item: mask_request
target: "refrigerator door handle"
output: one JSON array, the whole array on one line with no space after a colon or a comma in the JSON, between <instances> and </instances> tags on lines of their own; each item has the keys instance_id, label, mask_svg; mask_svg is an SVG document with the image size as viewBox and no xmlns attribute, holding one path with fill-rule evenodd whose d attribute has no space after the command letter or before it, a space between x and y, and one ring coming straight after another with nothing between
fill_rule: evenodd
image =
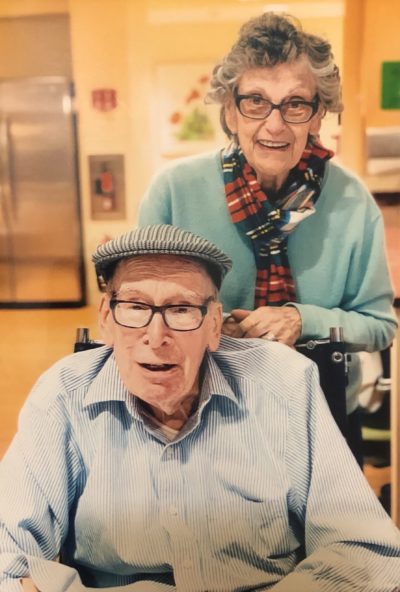
<instances>
[{"instance_id":1,"label":"refrigerator door handle","mask_svg":"<svg viewBox=\"0 0 400 592\"><path fill-rule=\"evenodd\" d=\"M7 231L11 231L12 224L11 217L12 206L11 205L11 198L9 176L8 153L8 133L6 121L6 117L1 112L0 117L0 204L5 226Z\"/></svg>"},{"instance_id":2,"label":"refrigerator door handle","mask_svg":"<svg viewBox=\"0 0 400 592\"><path fill-rule=\"evenodd\" d=\"M9 273L7 274L9 291L12 299L16 299L16 277L14 263L14 244L12 231L13 229L13 221L15 217L13 214L13 187L10 181L9 158L9 130L6 117L0 112L0 211L3 221L5 229L5 259L10 265Z\"/></svg>"},{"instance_id":3,"label":"refrigerator door handle","mask_svg":"<svg viewBox=\"0 0 400 592\"><path fill-rule=\"evenodd\" d=\"M3 181L5 192L5 199L9 206L9 210L11 215L14 220L17 219L18 209L17 195L15 188L15 179L13 157L12 143L10 129L10 122L9 117L3 115L1 123L2 128L1 133L1 138L3 170Z\"/></svg>"}]
</instances>

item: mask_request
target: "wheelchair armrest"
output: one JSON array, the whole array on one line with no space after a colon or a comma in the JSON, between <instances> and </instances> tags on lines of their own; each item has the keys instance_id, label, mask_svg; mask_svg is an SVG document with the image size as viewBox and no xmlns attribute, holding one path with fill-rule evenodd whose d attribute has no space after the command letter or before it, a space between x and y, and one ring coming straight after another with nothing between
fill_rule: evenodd
<instances>
[{"instance_id":1,"label":"wheelchair armrest","mask_svg":"<svg viewBox=\"0 0 400 592\"><path fill-rule=\"evenodd\" d=\"M103 346L105 344L100 341L90 339L89 334L89 328L78 328L76 334L76 339L73 350L74 353L87 350L92 349Z\"/></svg>"},{"instance_id":2,"label":"wheelchair armrest","mask_svg":"<svg viewBox=\"0 0 400 592\"><path fill-rule=\"evenodd\" d=\"M346 387L348 382L348 366L349 354L346 353L346 349L341 328L332 328L330 331L330 337L322 339L311 339L305 342L296 344L296 350L315 362L318 367L321 387L326 399L331 412L344 437L347 437Z\"/></svg>"}]
</instances>

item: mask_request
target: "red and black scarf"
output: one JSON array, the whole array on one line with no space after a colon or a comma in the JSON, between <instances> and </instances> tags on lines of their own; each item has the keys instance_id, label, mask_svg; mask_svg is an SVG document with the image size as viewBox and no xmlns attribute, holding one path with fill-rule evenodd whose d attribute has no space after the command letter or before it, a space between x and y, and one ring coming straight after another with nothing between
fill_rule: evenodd
<instances>
[{"instance_id":1,"label":"red and black scarf","mask_svg":"<svg viewBox=\"0 0 400 592\"><path fill-rule=\"evenodd\" d=\"M259 183L255 172L247 162L241 149L236 146L228 148L223 155L223 169L226 197L231 219L252 241L257 269L255 292L255 307L264 306L278 306L296 300L295 284L291 274L287 251L288 236L300 222L314 212L314 205L320 194L326 163L334 154L314 140L308 143L297 166L290 173L279 193L277 200L271 202Z\"/></svg>"}]
</instances>

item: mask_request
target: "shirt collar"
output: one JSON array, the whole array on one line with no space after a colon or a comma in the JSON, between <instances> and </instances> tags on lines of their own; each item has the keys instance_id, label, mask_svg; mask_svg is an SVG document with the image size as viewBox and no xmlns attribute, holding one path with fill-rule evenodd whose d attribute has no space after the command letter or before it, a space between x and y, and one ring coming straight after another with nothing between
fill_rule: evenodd
<instances>
[{"instance_id":1,"label":"shirt collar","mask_svg":"<svg viewBox=\"0 0 400 592\"><path fill-rule=\"evenodd\" d=\"M127 403L139 416L136 397L135 399L123 384L113 353L105 360L105 362L91 384L85 396L84 407L99 403L104 403L110 401L119 401ZM199 407L204 405L213 395L217 395L226 397L237 404L237 399L230 386L212 355L208 351L205 356L204 365L204 377L201 389L200 402ZM132 401L133 405L127 402Z\"/></svg>"},{"instance_id":2,"label":"shirt collar","mask_svg":"<svg viewBox=\"0 0 400 592\"><path fill-rule=\"evenodd\" d=\"M204 377L201 390L201 402L209 399L213 395L219 395L225 397L238 404L237 398L234 393L230 385L221 370L212 354L207 351L205 358L205 366Z\"/></svg>"},{"instance_id":3,"label":"shirt collar","mask_svg":"<svg viewBox=\"0 0 400 592\"><path fill-rule=\"evenodd\" d=\"M130 394L128 390L123 383L113 353L111 353L92 382L85 396L84 407L99 403L104 403L110 401L121 401L126 402Z\"/></svg>"}]
</instances>

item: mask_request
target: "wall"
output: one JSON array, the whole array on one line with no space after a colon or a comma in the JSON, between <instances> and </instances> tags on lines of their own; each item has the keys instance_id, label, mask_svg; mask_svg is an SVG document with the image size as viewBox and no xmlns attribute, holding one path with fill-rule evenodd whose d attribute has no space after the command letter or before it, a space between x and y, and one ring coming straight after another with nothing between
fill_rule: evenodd
<instances>
[{"instance_id":1,"label":"wall","mask_svg":"<svg viewBox=\"0 0 400 592\"><path fill-rule=\"evenodd\" d=\"M72 55L74 77L76 92L76 109L78 115L80 174L85 259L87 272L89 301L96 302L98 297L97 285L90 258L91 254L105 233L114 236L125 231L128 225L127 221L100 222L91 220L90 213L90 185L88 167L88 156L99 154L123 154L126 159L126 193L129 197L132 193L131 180L133 176L131 162L132 153L131 142L131 121L129 92L128 17L128 0L69 0L69 10L71 27ZM97 88L113 88L117 91L118 106L115 110L108 112L100 112L92 107L91 98L91 91ZM127 220L133 220L133 200L128 199L127 208Z\"/></svg>"},{"instance_id":2,"label":"wall","mask_svg":"<svg viewBox=\"0 0 400 592\"><path fill-rule=\"evenodd\" d=\"M399 33L400 17L400 3L389 0L366 0L366 6L364 30L363 75L362 85L365 102L365 126L400 126L400 109L391 110L381 109L381 64L385 61L400 61L400 37ZM375 191L400 191L400 170L398 172L379 176L365 175L365 179L371 189Z\"/></svg>"},{"instance_id":3,"label":"wall","mask_svg":"<svg viewBox=\"0 0 400 592\"><path fill-rule=\"evenodd\" d=\"M9 58L0 60L0 78L29 77L48 75L72 77L70 54L70 40L67 14L40 14L33 16L20 16L16 18L2 18L0 12L0 56L10 56Z\"/></svg>"},{"instance_id":4,"label":"wall","mask_svg":"<svg viewBox=\"0 0 400 592\"><path fill-rule=\"evenodd\" d=\"M68 0L0 0L0 17L16 17L33 15L38 14L53 14L68 13Z\"/></svg>"},{"instance_id":5,"label":"wall","mask_svg":"<svg viewBox=\"0 0 400 592\"><path fill-rule=\"evenodd\" d=\"M363 49L362 86L365 99L365 109L366 125L373 126L400 125L400 110L384 110L380 108L381 92L381 65L383 61L400 61L400 37L399 33L400 21L400 3L392 0L365 0L365 13L363 43Z\"/></svg>"},{"instance_id":6,"label":"wall","mask_svg":"<svg viewBox=\"0 0 400 592\"><path fill-rule=\"evenodd\" d=\"M363 29L364 15L364 0L347 0L344 19L343 48L343 67L342 78L344 111L342 115L342 126L340 144L340 157L343 163L354 171L359 173L363 170L364 154L364 144L363 140L364 130L364 110L361 89L362 78L361 71L361 65L363 53L363 45L364 33Z\"/></svg>"},{"instance_id":7,"label":"wall","mask_svg":"<svg viewBox=\"0 0 400 592\"><path fill-rule=\"evenodd\" d=\"M384 110L380 108L381 78L381 62L386 61L400 61L400 38L399 34L400 12L400 3L389 0L347 0L344 23L344 95L345 111L343 116L342 159L345 164L363 176L365 171L364 134L366 126L377 126L400 125L400 110ZM370 187L384 190L399 190L400 184L400 174L377 178L365 177Z\"/></svg>"}]
</instances>

